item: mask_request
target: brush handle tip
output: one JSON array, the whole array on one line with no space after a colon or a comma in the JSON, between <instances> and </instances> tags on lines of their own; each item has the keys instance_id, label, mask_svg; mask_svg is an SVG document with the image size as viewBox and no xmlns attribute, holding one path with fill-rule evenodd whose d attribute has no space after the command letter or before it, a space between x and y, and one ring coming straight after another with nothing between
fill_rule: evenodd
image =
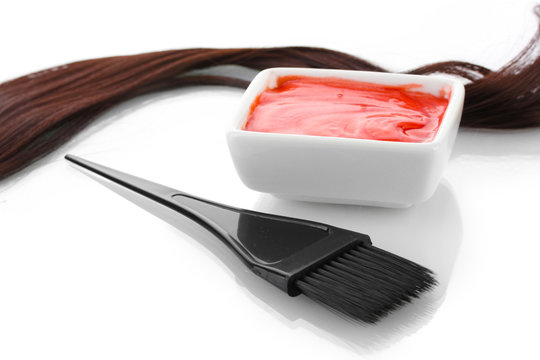
<instances>
[{"instance_id":1,"label":"brush handle tip","mask_svg":"<svg viewBox=\"0 0 540 360\"><path fill-rule=\"evenodd\" d=\"M67 154L63 157L67 160L71 162L72 162L76 161L78 157L71 154Z\"/></svg>"}]
</instances>

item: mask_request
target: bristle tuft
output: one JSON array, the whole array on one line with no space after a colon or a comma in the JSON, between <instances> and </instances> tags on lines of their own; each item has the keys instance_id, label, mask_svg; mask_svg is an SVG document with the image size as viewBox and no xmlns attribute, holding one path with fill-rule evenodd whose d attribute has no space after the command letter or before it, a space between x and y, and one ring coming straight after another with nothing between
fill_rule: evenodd
<instances>
[{"instance_id":1,"label":"bristle tuft","mask_svg":"<svg viewBox=\"0 0 540 360\"><path fill-rule=\"evenodd\" d=\"M369 323L373 323L434 286L436 282L430 270L401 257L370 245L359 245L300 278L296 283L297 287L307 296L353 319Z\"/></svg>"}]
</instances>

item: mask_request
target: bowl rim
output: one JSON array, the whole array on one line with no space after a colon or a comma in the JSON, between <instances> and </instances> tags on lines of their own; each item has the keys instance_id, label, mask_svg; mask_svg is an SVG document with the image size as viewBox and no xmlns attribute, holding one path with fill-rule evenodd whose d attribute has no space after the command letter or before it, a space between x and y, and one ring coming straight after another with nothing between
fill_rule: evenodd
<instances>
[{"instance_id":1,"label":"bowl rim","mask_svg":"<svg viewBox=\"0 0 540 360\"><path fill-rule=\"evenodd\" d=\"M459 124L461 117L457 112L464 99L465 92L464 85L456 79L438 75L423 75L352 70L307 68L277 67L264 69L254 77L242 97L239 108L234 118L233 126L228 132L228 136L235 134L243 136L257 137L261 139L270 141L278 139L296 141L315 141L347 145L384 146L399 147L405 149L413 147L430 147L437 146L448 138L454 125ZM247 119L246 113L257 96L267 87L270 76L291 75L295 74L316 77L332 77L384 84L381 80L389 79L403 81L403 83L415 82L424 85L435 82L451 87L449 101L438 130L433 140L426 142L403 142L368 139L313 135L297 134L290 134L250 131L242 129Z\"/></svg>"}]
</instances>

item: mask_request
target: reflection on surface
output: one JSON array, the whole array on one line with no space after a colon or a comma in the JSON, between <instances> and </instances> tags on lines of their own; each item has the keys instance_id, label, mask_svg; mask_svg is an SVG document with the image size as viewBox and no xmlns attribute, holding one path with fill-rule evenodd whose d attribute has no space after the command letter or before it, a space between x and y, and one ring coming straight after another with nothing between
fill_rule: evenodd
<instances>
[{"instance_id":1,"label":"reflection on surface","mask_svg":"<svg viewBox=\"0 0 540 360\"><path fill-rule=\"evenodd\" d=\"M451 160L464 156L504 157L511 156L536 157L540 156L540 129L536 128L518 130L490 130L468 129L460 129L456 141L451 157Z\"/></svg>"},{"instance_id":2,"label":"reflection on surface","mask_svg":"<svg viewBox=\"0 0 540 360\"><path fill-rule=\"evenodd\" d=\"M460 246L461 236L461 221L458 207L449 184L441 184L433 197L426 202L408 209L393 209L298 202L280 200L269 195L261 195L254 206L254 210L309 219L369 234L374 245L419 263L433 270L436 274L439 284L434 290L421 298L393 313L375 325L368 325L351 322L325 309L304 296L292 298L250 272L227 247L210 233L192 221L127 189L85 171L90 176L121 195L173 225L215 254L234 274L238 282L263 309L275 315L290 328L306 328L324 338L358 352L368 352L386 347L413 333L428 322L442 302Z\"/></svg>"}]
</instances>

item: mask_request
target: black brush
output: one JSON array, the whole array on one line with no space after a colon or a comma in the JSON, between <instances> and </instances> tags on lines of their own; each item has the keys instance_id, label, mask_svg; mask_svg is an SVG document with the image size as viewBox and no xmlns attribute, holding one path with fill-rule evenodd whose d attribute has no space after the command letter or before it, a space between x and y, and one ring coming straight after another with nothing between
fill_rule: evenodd
<instances>
[{"instance_id":1,"label":"black brush","mask_svg":"<svg viewBox=\"0 0 540 360\"><path fill-rule=\"evenodd\" d=\"M417 264L393 254L372 246L369 236L337 227L311 221L240 209L206 200L70 155L66 155L67 160L92 173L130 190L200 224L222 241L256 274L292 296L303 294L353 319L372 323L434 286L436 282L431 271Z\"/></svg>"}]
</instances>

